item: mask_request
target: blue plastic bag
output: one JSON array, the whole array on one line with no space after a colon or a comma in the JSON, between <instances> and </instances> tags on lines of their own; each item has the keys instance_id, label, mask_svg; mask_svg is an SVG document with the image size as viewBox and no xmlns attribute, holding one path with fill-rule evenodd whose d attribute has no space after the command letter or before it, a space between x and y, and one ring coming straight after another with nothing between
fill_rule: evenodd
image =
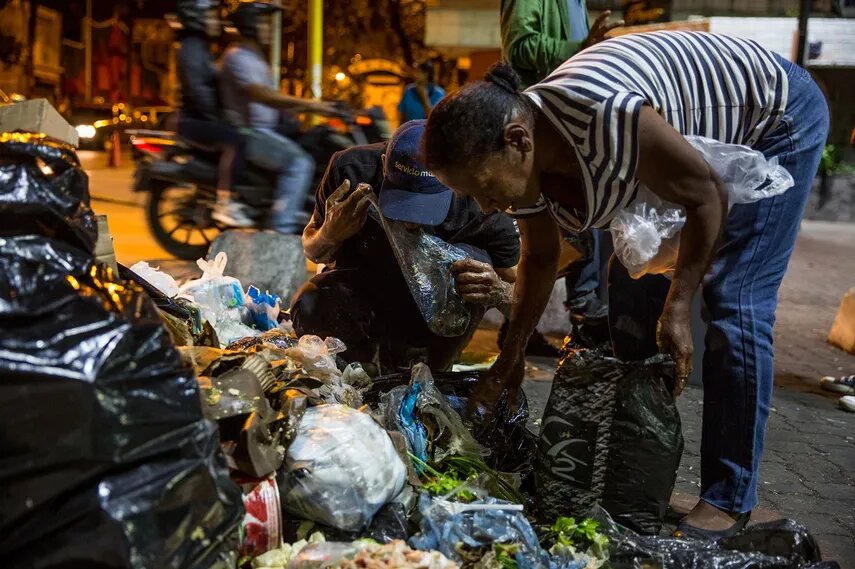
<instances>
[{"instance_id":1,"label":"blue plastic bag","mask_svg":"<svg viewBox=\"0 0 855 569\"><path fill-rule=\"evenodd\" d=\"M248 300L247 304L254 326L258 329L265 332L279 327L278 318L281 305L281 300L279 296L268 292L262 293L256 286L250 286L246 294Z\"/></svg>"},{"instance_id":2,"label":"blue plastic bag","mask_svg":"<svg viewBox=\"0 0 855 569\"><path fill-rule=\"evenodd\" d=\"M522 511L522 506L501 501L488 497L481 501L466 503L451 502L441 498L432 498L424 492L420 497L419 510L421 515L420 534L411 538L409 542L412 547L424 551L437 550L450 559L463 563L459 550L461 545L464 550L483 550L492 548L495 543L518 544L520 548L516 555L518 569L537 569L550 567L549 554L541 548L536 533Z\"/></svg>"}]
</instances>

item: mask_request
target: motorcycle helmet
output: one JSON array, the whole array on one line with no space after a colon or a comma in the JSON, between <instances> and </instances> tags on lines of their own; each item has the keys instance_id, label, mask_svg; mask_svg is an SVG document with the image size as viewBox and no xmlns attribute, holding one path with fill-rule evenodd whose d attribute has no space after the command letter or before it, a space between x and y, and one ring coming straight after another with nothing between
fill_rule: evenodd
<instances>
[{"instance_id":1,"label":"motorcycle helmet","mask_svg":"<svg viewBox=\"0 0 855 569\"><path fill-rule=\"evenodd\" d=\"M215 5L213 0L177 0L177 12L178 18L184 30L188 32L203 34L208 35L207 19L210 11Z\"/></svg>"},{"instance_id":2,"label":"motorcycle helmet","mask_svg":"<svg viewBox=\"0 0 855 569\"><path fill-rule=\"evenodd\" d=\"M265 2L254 0L241 0L235 3L234 2L229 14L229 18L241 36L250 39L259 40L259 18L277 11L282 11L281 7Z\"/></svg>"}]
</instances>

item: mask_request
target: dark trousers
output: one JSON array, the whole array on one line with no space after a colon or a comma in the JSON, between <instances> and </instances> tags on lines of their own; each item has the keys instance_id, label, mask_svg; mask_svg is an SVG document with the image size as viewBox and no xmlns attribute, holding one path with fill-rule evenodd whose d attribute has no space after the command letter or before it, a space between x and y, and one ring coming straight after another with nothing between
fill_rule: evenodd
<instances>
[{"instance_id":1,"label":"dark trousers","mask_svg":"<svg viewBox=\"0 0 855 569\"><path fill-rule=\"evenodd\" d=\"M343 341L348 349L342 356L346 361L370 362L378 366L381 373L390 373L409 366L416 361L425 361L433 371L445 371L449 369L470 340L484 313L483 308L473 306L470 324L462 336L451 338L437 336L429 330L400 274L380 275L358 269L332 269L315 276L298 291L291 309L292 322L298 335L312 334L322 337L333 336Z\"/></svg>"}]
</instances>

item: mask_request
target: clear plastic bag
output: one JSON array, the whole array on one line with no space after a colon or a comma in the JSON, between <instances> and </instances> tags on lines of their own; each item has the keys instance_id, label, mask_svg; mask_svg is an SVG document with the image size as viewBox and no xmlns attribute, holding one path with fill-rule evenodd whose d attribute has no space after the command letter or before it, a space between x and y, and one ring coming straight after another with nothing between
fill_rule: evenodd
<instances>
[{"instance_id":1,"label":"clear plastic bag","mask_svg":"<svg viewBox=\"0 0 855 569\"><path fill-rule=\"evenodd\" d=\"M223 276L228 260L226 253L221 252L211 261L200 259L196 261L203 273L200 278L186 283L179 288L178 296L194 302L199 307L203 320L208 321L215 331L222 347L245 337L256 336L261 333L243 323L243 317L246 310L244 293L240 281L234 277Z\"/></svg>"},{"instance_id":2,"label":"clear plastic bag","mask_svg":"<svg viewBox=\"0 0 855 569\"><path fill-rule=\"evenodd\" d=\"M173 298L177 296L179 291L179 287L174 278L168 274L156 268L152 267L145 261L141 261L130 267L130 270L143 280L157 289L169 298Z\"/></svg>"},{"instance_id":3,"label":"clear plastic bag","mask_svg":"<svg viewBox=\"0 0 855 569\"><path fill-rule=\"evenodd\" d=\"M437 550L450 559L462 563L467 552L484 552L497 543L520 545L514 558L519 569L532 569L550 566L549 554L541 548L537 535L519 505L503 503L491 497L468 504L450 502L441 498L431 498L426 494L422 494L419 504L421 519L421 533L410 539L410 546L425 551Z\"/></svg>"},{"instance_id":4,"label":"clear plastic bag","mask_svg":"<svg viewBox=\"0 0 855 569\"><path fill-rule=\"evenodd\" d=\"M297 434L288 449L284 467L280 472L279 478L283 506L290 514L348 531L356 531L368 525L377 511L401 492L406 480L406 468L396 451L391 438L369 415L342 405L324 405L307 409L299 425Z\"/></svg>"},{"instance_id":5,"label":"clear plastic bag","mask_svg":"<svg viewBox=\"0 0 855 569\"><path fill-rule=\"evenodd\" d=\"M685 210L681 207L662 200L646 187L640 186L638 195L634 202L615 216L610 225L616 255L634 279L647 274L661 274L670 276L675 268L679 245L679 233L686 220ZM766 159L761 152L745 146L729 144L698 136L686 136L686 140L700 153L725 184L729 200L729 206L751 203L782 194L794 185L793 177L775 158Z\"/></svg>"},{"instance_id":6,"label":"clear plastic bag","mask_svg":"<svg viewBox=\"0 0 855 569\"><path fill-rule=\"evenodd\" d=\"M461 336L469 326L471 316L470 309L457 292L451 266L455 262L471 257L465 251L419 229L413 230L407 229L403 223L385 219L379 212L375 200L370 212L382 225L409 289L428 327L434 334L444 337L454 337Z\"/></svg>"},{"instance_id":7,"label":"clear plastic bag","mask_svg":"<svg viewBox=\"0 0 855 569\"><path fill-rule=\"evenodd\" d=\"M305 335L299 338L296 346L286 350L285 355L292 359L306 374L326 383L337 380L339 384L342 374L336 364L336 354L346 351L346 345L340 340L333 337L328 337L324 340L314 335Z\"/></svg>"}]
</instances>

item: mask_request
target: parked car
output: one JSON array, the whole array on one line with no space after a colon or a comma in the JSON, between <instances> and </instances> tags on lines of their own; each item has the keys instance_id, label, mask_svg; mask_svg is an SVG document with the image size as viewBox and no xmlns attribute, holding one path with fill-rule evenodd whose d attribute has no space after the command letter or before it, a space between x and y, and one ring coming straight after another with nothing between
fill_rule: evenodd
<instances>
[{"instance_id":1,"label":"parked car","mask_svg":"<svg viewBox=\"0 0 855 569\"><path fill-rule=\"evenodd\" d=\"M128 107L124 103L110 104L90 103L92 104L79 104L74 107L68 121L74 126L79 136L79 148L91 150L105 150L114 131L118 130L122 138L126 140L125 129L131 126L133 120Z\"/></svg>"},{"instance_id":2,"label":"parked car","mask_svg":"<svg viewBox=\"0 0 855 569\"><path fill-rule=\"evenodd\" d=\"M170 130L164 124L169 115L174 112L175 108L168 106L140 106L134 108L132 115L134 124L133 128L139 129L158 130Z\"/></svg>"}]
</instances>

